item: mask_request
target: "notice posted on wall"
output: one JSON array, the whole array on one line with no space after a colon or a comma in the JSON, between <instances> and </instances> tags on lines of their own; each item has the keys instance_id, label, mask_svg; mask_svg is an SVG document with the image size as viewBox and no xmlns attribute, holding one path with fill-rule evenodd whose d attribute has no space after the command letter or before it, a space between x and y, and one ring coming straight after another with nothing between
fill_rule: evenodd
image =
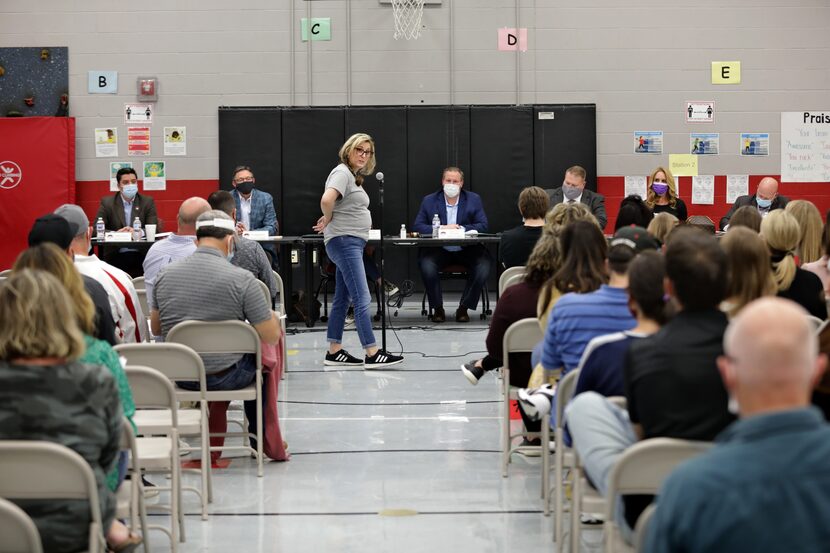
<instances>
[{"instance_id":1,"label":"notice posted on wall","mask_svg":"<svg viewBox=\"0 0 830 553\"><path fill-rule=\"evenodd\" d=\"M118 171L123 168L133 168L133 162L125 161L120 161L116 162L110 162L109 166L110 168L110 191L114 192L118 191L118 184L116 178Z\"/></svg>"},{"instance_id":2,"label":"notice posted on wall","mask_svg":"<svg viewBox=\"0 0 830 553\"><path fill-rule=\"evenodd\" d=\"M187 151L186 146L187 142L186 137L186 127L164 127L164 156L185 156Z\"/></svg>"},{"instance_id":3,"label":"notice posted on wall","mask_svg":"<svg viewBox=\"0 0 830 553\"><path fill-rule=\"evenodd\" d=\"M150 156L150 127L127 127L128 151L128 156Z\"/></svg>"},{"instance_id":4,"label":"notice posted on wall","mask_svg":"<svg viewBox=\"0 0 830 553\"><path fill-rule=\"evenodd\" d=\"M97 128L94 130L95 148L96 157L118 157L118 149L117 128Z\"/></svg>"},{"instance_id":5,"label":"notice posted on wall","mask_svg":"<svg viewBox=\"0 0 830 553\"><path fill-rule=\"evenodd\" d=\"M781 113L781 179L786 182L830 182L830 110L824 111L785 112Z\"/></svg>"},{"instance_id":6,"label":"notice posted on wall","mask_svg":"<svg viewBox=\"0 0 830 553\"><path fill-rule=\"evenodd\" d=\"M740 152L742 156L769 156L769 133L740 133Z\"/></svg>"},{"instance_id":7,"label":"notice posted on wall","mask_svg":"<svg viewBox=\"0 0 830 553\"><path fill-rule=\"evenodd\" d=\"M719 154L719 133L690 133L690 154L699 155L715 155Z\"/></svg>"},{"instance_id":8,"label":"notice posted on wall","mask_svg":"<svg viewBox=\"0 0 830 553\"><path fill-rule=\"evenodd\" d=\"M634 131L634 153L653 154L662 154L663 150L663 131Z\"/></svg>"},{"instance_id":9,"label":"notice posted on wall","mask_svg":"<svg viewBox=\"0 0 830 553\"><path fill-rule=\"evenodd\" d=\"M145 191L150 190L166 190L166 163L163 161L145 161L143 164L143 188Z\"/></svg>"},{"instance_id":10,"label":"notice posted on wall","mask_svg":"<svg viewBox=\"0 0 830 553\"><path fill-rule=\"evenodd\" d=\"M748 195L748 175L743 174L741 175L727 175L726 182L726 199L727 203L734 203L739 196Z\"/></svg>"},{"instance_id":11,"label":"notice posted on wall","mask_svg":"<svg viewBox=\"0 0 830 553\"><path fill-rule=\"evenodd\" d=\"M647 176L625 176L624 181L624 194L626 197L632 195L637 195L644 199L647 197Z\"/></svg>"},{"instance_id":12,"label":"notice posted on wall","mask_svg":"<svg viewBox=\"0 0 830 553\"><path fill-rule=\"evenodd\" d=\"M697 175L692 177L692 204L714 205L714 175Z\"/></svg>"}]
</instances>

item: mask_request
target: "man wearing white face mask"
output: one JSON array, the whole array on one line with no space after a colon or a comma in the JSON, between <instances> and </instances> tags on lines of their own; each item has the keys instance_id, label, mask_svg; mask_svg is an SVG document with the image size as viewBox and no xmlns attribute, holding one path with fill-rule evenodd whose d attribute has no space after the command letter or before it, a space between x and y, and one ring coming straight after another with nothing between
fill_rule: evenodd
<instances>
[{"instance_id":1,"label":"man wearing white face mask","mask_svg":"<svg viewBox=\"0 0 830 553\"><path fill-rule=\"evenodd\" d=\"M764 177L759 183L756 194L752 195L743 195L737 198L735 202L726 215L720 220L720 228L725 231L729 225L730 220L732 216L739 208L747 205L755 207L763 218L771 211L778 209L784 209L790 200L786 197L778 194L779 184L777 180L771 177Z\"/></svg>"},{"instance_id":2,"label":"man wearing white face mask","mask_svg":"<svg viewBox=\"0 0 830 553\"><path fill-rule=\"evenodd\" d=\"M433 322L444 322L445 318L439 273L441 269L450 265L463 265L467 272L467 282L455 318L457 322L469 322L468 309L475 310L481 295L481 291L489 275L491 262L490 255L481 244L463 247L457 246L446 246L442 248L422 248L419 252L419 265L430 305L433 310ZM442 173L442 189L424 197L413 226L414 230L423 236L431 236L433 218L437 213L442 227L453 228L461 228L466 231L487 232L488 224L481 198L478 194L463 190L464 181L463 172L458 167L448 167Z\"/></svg>"},{"instance_id":3,"label":"man wearing white face mask","mask_svg":"<svg viewBox=\"0 0 830 553\"><path fill-rule=\"evenodd\" d=\"M545 189L549 196L551 209L561 203L574 203L579 202L586 205L599 223L601 229L605 229L607 218L603 195L585 188L587 175L586 170L580 166L572 166L566 170L562 186L554 189Z\"/></svg>"}]
</instances>

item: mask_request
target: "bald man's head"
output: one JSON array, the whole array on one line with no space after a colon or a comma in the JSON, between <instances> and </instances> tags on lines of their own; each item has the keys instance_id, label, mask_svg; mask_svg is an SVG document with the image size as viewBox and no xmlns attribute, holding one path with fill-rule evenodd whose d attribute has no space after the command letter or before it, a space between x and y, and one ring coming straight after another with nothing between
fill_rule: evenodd
<instances>
[{"instance_id":1,"label":"bald man's head","mask_svg":"<svg viewBox=\"0 0 830 553\"><path fill-rule=\"evenodd\" d=\"M182 235L195 235L195 223L198 216L211 209L209 203L204 198L198 197L192 197L185 200L181 205L178 214L178 227L177 234Z\"/></svg>"},{"instance_id":2,"label":"bald man's head","mask_svg":"<svg viewBox=\"0 0 830 553\"><path fill-rule=\"evenodd\" d=\"M767 200L773 200L777 197L779 184L777 180L771 177L765 177L760 182L756 193L757 197Z\"/></svg>"},{"instance_id":3,"label":"bald man's head","mask_svg":"<svg viewBox=\"0 0 830 553\"><path fill-rule=\"evenodd\" d=\"M743 416L770 411L803 407L809 404L813 384L823 371L826 364L826 357L818 355L818 345L813 326L807 318L808 313L794 302L778 298L764 298L748 304L730 324L724 336L725 355L717 360L727 389L738 401Z\"/></svg>"}]
</instances>

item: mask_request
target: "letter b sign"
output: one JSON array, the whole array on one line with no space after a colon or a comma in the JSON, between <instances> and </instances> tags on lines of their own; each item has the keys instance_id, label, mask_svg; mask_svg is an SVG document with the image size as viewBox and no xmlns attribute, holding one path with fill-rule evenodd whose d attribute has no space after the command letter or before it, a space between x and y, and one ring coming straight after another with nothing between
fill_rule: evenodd
<instances>
[{"instance_id":1,"label":"letter b sign","mask_svg":"<svg viewBox=\"0 0 830 553\"><path fill-rule=\"evenodd\" d=\"M116 94L118 90L117 78L119 74L115 71L88 71L88 93L93 94Z\"/></svg>"}]
</instances>

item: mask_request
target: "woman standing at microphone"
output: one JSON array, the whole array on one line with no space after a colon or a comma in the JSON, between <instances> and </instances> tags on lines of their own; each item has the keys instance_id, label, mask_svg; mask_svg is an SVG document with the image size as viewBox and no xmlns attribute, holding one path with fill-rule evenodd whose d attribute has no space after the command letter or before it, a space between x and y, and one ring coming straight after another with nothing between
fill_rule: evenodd
<instances>
[{"instance_id":1,"label":"woman standing at microphone","mask_svg":"<svg viewBox=\"0 0 830 553\"><path fill-rule=\"evenodd\" d=\"M375 167L375 148L373 139L368 134L358 133L348 138L339 151L340 164L335 167L328 176L320 203L322 214L313 229L324 234L324 241L327 255L336 266L335 281L335 292L329 316L327 331L328 351L325 357L325 366L362 366L366 369L374 369L401 363L403 358L378 349L373 331L369 310L371 299L362 258L372 224L368 195L362 186L365 175L371 174ZM365 351L365 357L363 361L349 354L342 346L342 340L346 313L351 302L354 306L355 323L361 344Z\"/></svg>"}]
</instances>

